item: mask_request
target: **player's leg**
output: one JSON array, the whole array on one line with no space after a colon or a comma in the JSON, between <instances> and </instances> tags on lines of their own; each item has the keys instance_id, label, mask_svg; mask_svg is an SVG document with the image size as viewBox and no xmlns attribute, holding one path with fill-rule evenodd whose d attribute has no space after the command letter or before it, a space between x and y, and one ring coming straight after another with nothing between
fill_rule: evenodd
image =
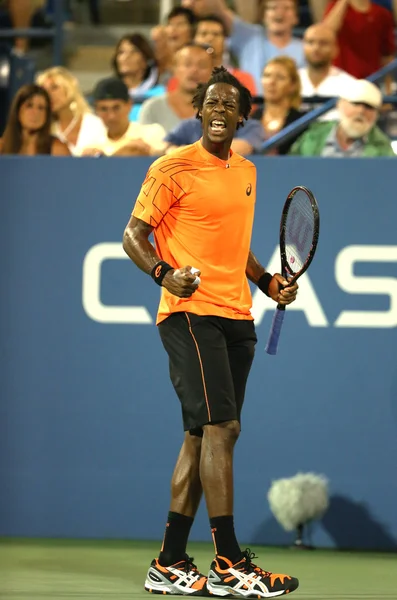
<instances>
[{"instance_id":1,"label":"player's leg","mask_svg":"<svg viewBox=\"0 0 397 600\"><path fill-rule=\"evenodd\" d=\"M161 550L158 558L153 560L147 574L144 588L149 592L178 595L201 595L206 585L206 576L200 573L190 557L185 552L190 531L202 494L202 488L200 480L199 471L202 435L193 435L189 432L185 432L185 438L176 464L171 482L171 502Z\"/></svg>"},{"instance_id":2,"label":"player's leg","mask_svg":"<svg viewBox=\"0 0 397 600\"><path fill-rule=\"evenodd\" d=\"M194 518L196 514L202 495L202 487L199 473L202 439L202 435L195 435L190 432L185 432L184 441L176 463L171 483L171 501L170 510Z\"/></svg>"},{"instance_id":3,"label":"player's leg","mask_svg":"<svg viewBox=\"0 0 397 600\"><path fill-rule=\"evenodd\" d=\"M212 492L209 506L210 516L223 514L219 510L224 510L223 516L215 516L210 520L213 527L213 532L216 556L209 573L207 586L212 595L225 596L230 594L248 597L270 597L282 595L294 591L298 586L298 580L290 576L266 572L251 562L255 555L247 550L236 557L236 550L239 546L234 533L234 527L232 515L233 505L233 488L232 471L228 460L218 467L225 472L222 477L224 494L226 498L222 505L214 499ZM239 321L223 320L228 346L228 357L235 395L236 407L239 422L244 399L246 386L254 355L256 339L253 323L249 321ZM223 437L213 430L211 444L216 444ZM204 435L201 457L202 462L207 451L206 442ZM228 455L232 457L229 446Z\"/></svg>"},{"instance_id":4,"label":"player's leg","mask_svg":"<svg viewBox=\"0 0 397 600\"><path fill-rule=\"evenodd\" d=\"M164 346L169 356L171 379L181 403L185 433L185 437L174 472L171 485L171 503L162 548L158 559L153 560L146 579L145 589L161 593L184 594L200 594L206 582L206 578L197 571L186 553L186 548L189 534L202 494L202 490L199 471L202 439L202 424L208 421L208 408L203 385L202 365L195 335L192 330L190 317L184 313L177 313L166 319L158 328ZM206 331L205 323L200 329L199 337ZM198 318L192 315L191 319L196 322Z\"/></svg>"},{"instance_id":5,"label":"player's leg","mask_svg":"<svg viewBox=\"0 0 397 600\"><path fill-rule=\"evenodd\" d=\"M185 431L185 438L178 457L171 482L171 503L162 546L159 557L159 563L163 566L168 566L176 563L185 558L187 541L202 495L202 489L199 472L202 438Z\"/></svg>"},{"instance_id":6,"label":"player's leg","mask_svg":"<svg viewBox=\"0 0 397 600\"><path fill-rule=\"evenodd\" d=\"M242 554L234 532L233 507L233 459L234 447L239 435L240 429L239 422L236 419L205 425L201 453L200 474L205 496L206 503L216 554L229 557L234 563L241 559Z\"/></svg>"}]
</instances>

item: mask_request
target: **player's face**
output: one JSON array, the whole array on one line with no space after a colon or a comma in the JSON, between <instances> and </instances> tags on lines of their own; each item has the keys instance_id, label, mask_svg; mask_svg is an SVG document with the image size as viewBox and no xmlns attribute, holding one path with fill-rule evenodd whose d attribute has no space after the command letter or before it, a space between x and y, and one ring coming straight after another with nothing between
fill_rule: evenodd
<instances>
[{"instance_id":1,"label":"player's face","mask_svg":"<svg viewBox=\"0 0 397 600\"><path fill-rule=\"evenodd\" d=\"M223 83L217 83L210 86L207 91L201 113L203 129L203 136L212 143L219 144L233 139L238 123L243 121L243 117L240 115L239 98L239 91L231 85Z\"/></svg>"},{"instance_id":2,"label":"player's face","mask_svg":"<svg viewBox=\"0 0 397 600\"><path fill-rule=\"evenodd\" d=\"M340 123L347 136L352 139L358 139L368 134L371 129L375 124L378 114L376 109L368 105L360 103L352 103L345 100L340 100L338 103L338 107L340 115Z\"/></svg>"},{"instance_id":3,"label":"player's face","mask_svg":"<svg viewBox=\"0 0 397 600\"><path fill-rule=\"evenodd\" d=\"M45 100L42 96L36 95L26 100L21 106L19 112L19 121L22 128L31 131L36 131L42 128L46 122L48 106Z\"/></svg>"},{"instance_id":4,"label":"player's face","mask_svg":"<svg viewBox=\"0 0 397 600\"><path fill-rule=\"evenodd\" d=\"M221 59L223 54L224 48L224 43L225 39L222 25L220 23L208 21L203 21L198 24L196 33L195 38L196 43L204 44L208 45L212 47L214 51L214 55L216 59Z\"/></svg>"},{"instance_id":5,"label":"player's face","mask_svg":"<svg viewBox=\"0 0 397 600\"><path fill-rule=\"evenodd\" d=\"M336 41L332 31L323 26L314 26L307 29L304 39L304 51L306 60L309 65L313 67L324 67L330 65L337 53Z\"/></svg>"},{"instance_id":6,"label":"player's face","mask_svg":"<svg viewBox=\"0 0 397 600\"><path fill-rule=\"evenodd\" d=\"M126 102L122 100L101 100L96 102L95 107L96 113L102 120L110 135L114 132L118 132L122 129L128 127L129 121L129 114L131 107L131 102Z\"/></svg>"},{"instance_id":7,"label":"player's face","mask_svg":"<svg viewBox=\"0 0 397 600\"><path fill-rule=\"evenodd\" d=\"M212 65L212 59L205 49L198 47L186 47L179 51L176 58L174 74L179 84L180 89L188 93L193 93L196 89L198 84L206 82L211 77Z\"/></svg>"},{"instance_id":8,"label":"player's face","mask_svg":"<svg viewBox=\"0 0 397 600\"><path fill-rule=\"evenodd\" d=\"M298 20L297 17L296 6L293 0L267 0L264 12L264 24L268 31L273 34L278 34L290 31L296 25Z\"/></svg>"}]
</instances>

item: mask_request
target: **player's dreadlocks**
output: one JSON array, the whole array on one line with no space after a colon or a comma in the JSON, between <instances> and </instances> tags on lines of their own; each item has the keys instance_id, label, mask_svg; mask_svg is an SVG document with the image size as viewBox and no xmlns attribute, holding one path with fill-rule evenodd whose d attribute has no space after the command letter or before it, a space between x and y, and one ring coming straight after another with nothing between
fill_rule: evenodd
<instances>
[{"instance_id":1,"label":"player's dreadlocks","mask_svg":"<svg viewBox=\"0 0 397 600\"><path fill-rule=\"evenodd\" d=\"M252 101L252 97L250 91L240 83L238 79L231 74L225 67L221 66L213 69L211 77L207 83L198 85L197 89L193 98L193 105L196 110L197 108L196 118L201 119L199 113L202 109L207 91L210 86L217 83L223 83L228 84L236 88L239 92L239 110L244 119L247 120L251 111ZM236 127L243 126L244 123L239 123Z\"/></svg>"}]
</instances>

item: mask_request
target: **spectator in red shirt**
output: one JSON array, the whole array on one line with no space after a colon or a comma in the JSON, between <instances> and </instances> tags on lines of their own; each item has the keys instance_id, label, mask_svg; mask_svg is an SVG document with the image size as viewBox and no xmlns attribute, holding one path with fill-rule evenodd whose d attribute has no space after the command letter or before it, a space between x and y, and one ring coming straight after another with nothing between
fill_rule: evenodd
<instances>
[{"instance_id":1,"label":"spectator in red shirt","mask_svg":"<svg viewBox=\"0 0 397 600\"><path fill-rule=\"evenodd\" d=\"M326 8L324 20L324 24L334 30L338 38L339 52L333 64L357 78L362 79L367 77L389 62L394 58L395 49L393 16L390 11L368 0L332 0Z\"/></svg>"}]
</instances>

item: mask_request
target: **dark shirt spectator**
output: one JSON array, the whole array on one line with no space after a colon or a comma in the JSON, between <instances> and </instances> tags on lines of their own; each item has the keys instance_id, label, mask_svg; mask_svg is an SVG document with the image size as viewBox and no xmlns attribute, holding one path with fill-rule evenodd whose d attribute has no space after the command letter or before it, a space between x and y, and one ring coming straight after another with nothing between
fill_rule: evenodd
<instances>
[{"instance_id":1,"label":"dark shirt spectator","mask_svg":"<svg viewBox=\"0 0 397 600\"><path fill-rule=\"evenodd\" d=\"M295 62L288 56L281 56L275 58L268 62L263 71L262 80L262 84L264 103L264 107L253 112L252 117L260 122L263 129L265 140L269 139L288 125L297 119L301 117L304 113L300 111L301 101L301 84L299 74ZM286 154L296 138L284 143L276 150L271 151L272 154Z\"/></svg>"},{"instance_id":2,"label":"dark shirt spectator","mask_svg":"<svg viewBox=\"0 0 397 600\"><path fill-rule=\"evenodd\" d=\"M13 101L10 109L7 123L3 136L0 140L0 154L5 155L9 154L34 156L39 155L53 155L66 156L70 154L67 146L51 134L52 114L50 98L46 90L35 84L28 84L20 88Z\"/></svg>"}]
</instances>

